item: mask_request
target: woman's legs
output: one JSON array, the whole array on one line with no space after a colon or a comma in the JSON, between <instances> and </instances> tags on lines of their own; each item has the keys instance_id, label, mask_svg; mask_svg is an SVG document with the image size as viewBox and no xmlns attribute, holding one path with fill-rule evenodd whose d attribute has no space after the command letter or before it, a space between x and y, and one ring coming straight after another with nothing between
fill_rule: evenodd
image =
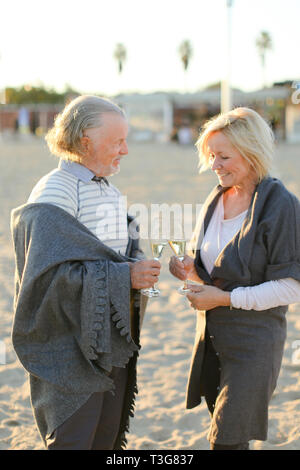
<instances>
[{"instance_id":1,"label":"woman's legs","mask_svg":"<svg viewBox=\"0 0 300 470\"><path fill-rule=\"evenodd\" d=\"M210 443L210 449L213 450L249 450L249 444L248 442L246 443L242 443L235 445L223 445Z\"/></svg>"},{"instance_id":2,"label":"woman's legs","mask_svg":"<svg viewBox=\"0 0 300 470\"><path fill-rule=\"evenodd\" d=\"M209 334L208 330L206 328L205 339L205 348L203 361L202 365L201 376L201 382L204 393L204 395L209 411L212 417L214 411L215 403L219 392L220 378L220 363L212 344Z\"/></svg>"},{"instance_id":3,"label":"woman's legs","mask_svg":"<svg viewBox=\"0 0 300 470\"><path fill-rule=\"evenodd\" d=\"M208 330L206 328L205 339L205 349L201 374L201 383L204 391L204 395L211 417L214 413L215 403L219 392L221 367L220 362L213 347ZM249 442L245 443L240 443L233 445L226 445L210 443L210 450L249 450Z\"/></svg>"}]
</instances>

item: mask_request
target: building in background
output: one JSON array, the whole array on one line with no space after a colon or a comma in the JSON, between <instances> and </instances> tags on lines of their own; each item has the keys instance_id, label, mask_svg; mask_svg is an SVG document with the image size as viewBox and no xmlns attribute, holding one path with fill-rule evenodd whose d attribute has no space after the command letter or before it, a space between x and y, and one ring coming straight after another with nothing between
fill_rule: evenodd
<instances>
[{"instance_id":1,"label":"building in background","mask_svg":"<svg viewBox=\"0 0 300 470\"><path fill-rule=\"evenodd\" d=\"M125 94L112 97L125 111L129 119L130 127L129 139L136 141L159 141L163 142L174 141L184 145L194 143L204 122L220 112L220 86L216 85L205 90L194 93L158 92L149 94ZM300 142L300 91L292 87L294 82L286 82L277 84L270 88L266 88L252 92L244 92L236 89L232 90L232 99L233 107L242 106L251 107L261 114L272 126L277 140L285 140L289 142ZM56 104L7 105L1 104L0 109L0 134L13 136L24 134L43 136L52 125L56 114L62 110L64 104Z\"/></svg>"},{"instance_id":2,"label":"building in background","mask_svg":"<svg viewBox=\"0 0 300 470\"><path fill-rule=\"evenodd\" d=\"M4 104L0 106L0 131L2 135L11 137L24 136L30 136L30 135L39 137L44 135L48 129L52 126L55 116L60 112L64 105L36 104L24 104L20 105L10 104Z\"/></svg>"},{"instance_id":3,"label":"building in background","mask_svg":"<svg viewBox=\"0 0 300 470\"><path fill-rule=\"evenodd\" d=\"M214 116L220 112L220 101L221 97L220 86L195 93L166 93L121 95L115 98L119 104L124 107L130 118L131 130L131 136L137 140L152 139L167 141L174 140L180 143L194 143L198 136L201 128L206 120ZM232 99L233 107L244 106L253 108L258 112L269 122L273 129L277 140L286 140L291 142L300 141L300 104L293 103L291 86L275 86L252 92L244 92L240 90L232 90Z\"/></svg>"}]
</instances>

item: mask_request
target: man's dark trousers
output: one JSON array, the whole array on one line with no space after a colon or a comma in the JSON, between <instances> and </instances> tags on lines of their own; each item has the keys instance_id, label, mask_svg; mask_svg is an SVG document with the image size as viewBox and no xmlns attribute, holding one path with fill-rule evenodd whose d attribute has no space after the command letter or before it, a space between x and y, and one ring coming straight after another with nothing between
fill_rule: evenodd
<instances>
[{"instance_id":1,"label":"man's dark trousers","mask_svg":"<svg viewBox=\"0 0 300 470\"><path fill-rule=\"evenodd\" d=\"M87 402L68 419L52 433L47 442L47 450L112 450L118 434L127 382L127 368L114 368L110 376L114 380L115 388L114 396L111 392L97 393L93 393Z\"/></svg>"}]
</instances>

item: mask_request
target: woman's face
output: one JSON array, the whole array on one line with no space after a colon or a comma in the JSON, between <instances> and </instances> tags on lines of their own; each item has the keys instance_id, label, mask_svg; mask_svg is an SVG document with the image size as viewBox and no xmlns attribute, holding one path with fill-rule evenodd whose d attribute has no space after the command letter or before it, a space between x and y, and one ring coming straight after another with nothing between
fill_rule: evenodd
<instances>
[{"instance_id":1,"label":"woman's face","mask_svg":"<svg viewBox=\"0 0 300 470\"><path fill-rule=\"evenodd\" d=\"M211 169L215 172L219 180L220 185L224 187L241 186L247 186L255 181L255 175L248 161L244 159L237 149L232 145L230 141L221 131L217 131L210 136L207 142Z\"/></svg>"}]
</instances>

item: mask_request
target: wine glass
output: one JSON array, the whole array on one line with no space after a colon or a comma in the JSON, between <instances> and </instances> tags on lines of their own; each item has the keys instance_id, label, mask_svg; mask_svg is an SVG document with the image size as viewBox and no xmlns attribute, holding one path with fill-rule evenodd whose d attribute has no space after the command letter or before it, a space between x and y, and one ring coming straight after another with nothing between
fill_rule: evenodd
<instances>
[{"instance_id":1,"label":"wine glass","mask_svg":"<svg viewBox=\"0 0 300 470\"><path fill-rule=\"evenodd\" d=\"M181 261L183 261L185 253L186 253L186 240L184 239L172 239L174 240L169 240L168 242L171 248L175 254L177 258ZM189 288L187 286L187 280L184 280L184 285L179 288L178 291L180 294L185 295L190 292L191 292Z\"/></svg>"},{"instance_id":2,"label":"wine glass","mask_svg":"<svg viewBox=\"0 0 300 470\"><path fill-rule=\"evenodd\" d=\"M161 258L164 247L167 245L167 241L160 241L154 240L149 243L151 243L151 247L152 253L154 260L158 261ZM141 293L146 296L149 297L156 297L160 296L160 290L154 287L152 287L145 289L141 289Z\"/></svg>"}]
</instances>

